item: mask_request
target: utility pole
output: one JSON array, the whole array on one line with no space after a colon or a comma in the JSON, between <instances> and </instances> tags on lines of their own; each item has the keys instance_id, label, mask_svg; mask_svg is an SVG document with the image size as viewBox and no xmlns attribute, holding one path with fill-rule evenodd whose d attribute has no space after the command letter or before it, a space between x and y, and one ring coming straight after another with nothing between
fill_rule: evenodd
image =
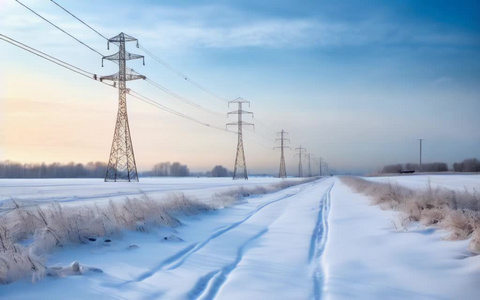
<instances>
[{"instance_id":1,"label":"utility pole","mask_svg":"<svg viewBox=\"0 0 480 300\"><path fill-rule=\"evenodd\" d=\"M309 153L307 154L308 160L308 177L311 177L312 176L311 169L311 162L310 157L311 159L311 154Z\"/></svg>"},{"instance_id":2,"label":"utility pole","mask_svg":"<svg viewBox=\"0 0 480 300\"><path fill-rule=\"evenodd\" d=\"M319 157L319 168L320 176L322 176L322 157Z\"/></svg>"},{"instance_id":3,"label":"utility pole","mask_svg":"<svg viewBox=\"0 0 480 300\"><path fill-rule=\"evenodd\" d=\"M279 178L285 178L287 177L285 163L284 152L284 148L291 148L288 146L284 146L284 141L289 141L291 140L287 139L284 137L287 133L282 128L282 131L277 133L277 137L279 133L280 135L280 139L276 139L276 141L280 141L281 142L281 146L279 147L274 147L274 149L280 148L281 150L280 166L279 173Z\"/></svg>"},{"instance_id":4,"label":"utility pole","mask_svg":"<svg viewBox=\"0 0 480 300\"><path fill-rule=\"evenodd\" d=\"M302 155L305 155L306 149L300 146L299 148L295 148L296 152L298 149L298 153L294 155L298 155L299 157L299 164L298 169L299 177L303 177L302 162Z\"/></svg>"},{"instance_id":5,"label":"utility pole","mask_svg":"<svg viewBox=\"0 0 480 300\"><path fill-rule=\"evenodd\" d=\"M138 59L142 58L145 65L144 56L130 53L125 50L125 42L136 41L138 46L138 40L122 32L118 35L108 40L107 45L107 50L109 47L109 43L113 43L119 46L119 51L115 54L102 57L102 68L104 59L118 62L119 68L119 72L112 75L100 77L100 81L107 80L114 81L114 86L118 84L118 92L119 101L116 124L114 134L107 170L105 177L105 182L110 181L138 181L138 177L128 120L126 98L127 89L126 86L126 81L140 79L146 79L146 77L136 73L129 68L127 72L126 60Z\"/></svg>"},{"instance_id":6,"label":"utility pole","mask_svg":"<svg viewBox=\"0 0 480 300\"><path fill-rule=\"evenodd\" d=\"M422 172L422 141L425 139L417 139L419 140L420 152L419 165L420 163L420 172Z\"/></svg>"},{"instance_id":7,"label":"utility pole","mask_svg":"<svg viewBox=\"0 0 480 300\"><path fill-rule=\"evenodd\" d=\"M248 179L246 164L245 156L244 151L242 133L242 126L246 125L247 126L254 126L254 124L242 121L242 114L252 114L252 118L254 113L247 111L242 110L242 104L247 103L250 107L250 102L240 97L230 102L227 104L234 103L238 104L238 111L232 111L227 113L227 118L231 114L238 114L238 122L228 123L225 125L238 125L238 139L234 170L233 179L238 179L242 178L246 180Z\"/></svg>"}]
</instances>

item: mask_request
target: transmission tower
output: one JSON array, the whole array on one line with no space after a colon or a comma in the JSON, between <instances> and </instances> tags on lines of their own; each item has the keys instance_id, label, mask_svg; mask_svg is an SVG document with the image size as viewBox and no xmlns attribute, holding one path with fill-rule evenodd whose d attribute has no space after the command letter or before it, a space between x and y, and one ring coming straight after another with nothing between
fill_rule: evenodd
<instances>
[{"instance_id":1,"label":"transmission tower","mask_svg":"<svg viewBox=\"0 0 480 300\"><path fill-rule=\"evenodd\" d=\"M238 110L229 112L227 114L227 118L231 114L238 114L238 122L228 123L225 125L238 125L238 141L235 162L234 170L233 179L240 179L242 178L246 180L248 179L246 163L244 149L243 145L242 130L242 126L250 126L248 125L254 126L254 124L242 121L242 114L252 114L253 118L253 112L244 111L241 104L246 103L250 106L250 102L240 97L232 101L229 101L229 107L231 103L238 103Z\"/></svg>"},{"instance_id":2,"label":"transmission tower","mask_svg":"<svg viewBox=\"0 0 480 300\"><path fill-rule=\"evenodd\" d=\"M136 41L138 46L138 40L122 32L118 35L108 40L107 45L107 50L109 47L109 43L113 43L119 46L119 51L115 54L102 57L102 67L104 58L105 59L117 62L119 66L119 72L115 74L101 77L99 81L108 80L114 81L114 86L118 84L118 90L119 102L115 130L106 174L105 181L138 181L138 177L128 120L127 112L126 97L127 90L126 85L126 81L140 79L146 79L146 77L136 73L132 69L127 69L126 60L129 60L142 58L145 65L144 56L130 53L125 50L125 42Z\"/></svg>"},{"instance_id":3,"label":"transmission tower","mask_svg":"<svg viewBox=\"0 0 480 300\"><path fill-rule=\"evenodd\" d=\"M303 177L302 162L302 155L305 155L306 149L300 146L299 148L295 148L296 152L298 149L298 153L294 155L298 155L299 157L299 164L298 169L299 177Z\"/></svg>"},{"instance_id":4,"label":"transmission tower","mask_svg":"<svg viewBox=\"0 0 480 300\"><path fill-rule=\"evenodd\" d=\"M280 141L281 142L281 146L279 147L274 147L274 149L280 148L281 150L280 166L279 173L279 178L285 178L287 177L285 164L284 153L284 148L287 148L292 149L288 146L284 146L284 141L290 141L290 140L283 137L288 133L283 130L282 131L277 133L277 137L279 133L280 135L280 139L276 139L276 141Z\"/></svg>"}]
</instances>

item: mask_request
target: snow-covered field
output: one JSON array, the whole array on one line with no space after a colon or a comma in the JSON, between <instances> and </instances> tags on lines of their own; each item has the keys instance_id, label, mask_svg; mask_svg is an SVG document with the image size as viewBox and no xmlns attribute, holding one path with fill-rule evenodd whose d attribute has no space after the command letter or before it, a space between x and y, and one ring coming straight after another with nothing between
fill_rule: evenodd
<instances>
[{"instance_id":1,"label":"snow-covered field","mask_svg":"<svg viewBox=\"0 0 480 300\"><path fill-rule=\"evenodd\" d=\"M467 190L471 192L475 189L480 193L480 174L476 175L463 175L459 174L453 175L416 175L400 175L396 176L374 177L365 177L364 179L377 182L389 183L396 183L414 189L423 188L427 188L429 184L433 189L438 187L455 190Z\"/></svg>"},{"instance_id":2,"label":"snow-covered field","mask_svg":"<svg viewBox=\"0 0 480 300\"><path fill-rule=\"evenodd\" d=\"M0 299L259 299L458 299L475 299L480 293L480 256L471 256L466 250L468 241L443 241L443 231L429 228L414 228L405 232L396 232L392 222L395 212L385 211L371 205L367 197L354 193L337 178L327 178L266 194L248 197L246 202L228 208L182 218L182 225L175 228L163 227L144 232L124 232L120 235L111 237L108 243L101 239L88 244L67 246L56 250L48 256L48 266L67 266L76 260L83 266L98 268L104 272L87 271L81 276L47 277L34 284L25 279L0 287ZM144 192L154 198L173 191L182 191L206 201L214 193L227 190L238 185L268 185L280 181L273 178L252 178L247 181L234 181L230 179L182 178L145 179L138 183L104 183L98 180L0 180L0 202L12 197L29 201L63 201L67 205L137 196ZM440 185L444 182L457 186L478 180L475 176L455 177L457 184L448 179L431 176L430 181ZM419 176L411 176L410 182L421 181L410 185L417 188L429 180Z\"/></svg>"},{"instance_id":3,"label":"snow-covered field","mask_svg":"<svg viewBox=\"0 0 480 300\"><path fill-rule=\"evenodd\" d=\"M265 185L279 182L281 180L277 178L267 177L254 177L249 180L238 180L234 181L230 178L166 178L141 178L140 182L105 182L101 179L0 179L0 204L11 198L25 202L31 201L35 203L42 202L56 201L64 203L70 202L80 204L84 201L105 201L118 199L122 200L128 197L137 197L143 192L152 197L159 197L169 192L180 191L188 195L193 195L200 199L207 199L211 194L239 186L250 186ZM287 180L299 180L294 178L290 178Z\"/></svg>"}]
</instances>

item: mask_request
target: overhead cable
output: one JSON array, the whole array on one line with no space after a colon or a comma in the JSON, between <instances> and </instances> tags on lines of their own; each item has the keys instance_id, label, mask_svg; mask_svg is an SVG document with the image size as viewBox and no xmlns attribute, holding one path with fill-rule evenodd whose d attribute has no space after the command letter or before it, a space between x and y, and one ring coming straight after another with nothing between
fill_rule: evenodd
<instances>
[{"instance_id":1,"label":"overhead cable","mask_svg":"<svg viewBox=\"0 0 480 300\"><path fill-rule=\"evenodd\" d=\"M103 57L103 54L102 54L77 38L72 35L63 29L56 25L55 24L39 14L35 11L29 7L18 0L14 0L17 2L33 13L47 22L59 30L63 32L83 45L91 50L95 52Z\"/></svg>"}]
</instances>

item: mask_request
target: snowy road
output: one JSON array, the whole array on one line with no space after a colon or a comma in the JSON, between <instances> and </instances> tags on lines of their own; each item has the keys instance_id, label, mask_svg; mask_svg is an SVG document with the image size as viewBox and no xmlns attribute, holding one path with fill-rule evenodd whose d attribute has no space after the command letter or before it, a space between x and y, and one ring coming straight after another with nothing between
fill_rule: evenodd
<instances>
[{"instance_id":1,"label":"snowy road","mask_svg":"<svg viewBox=\"0 0 480 300\"><path fill-rule=\"evenodd\" d=\"M212 213L181 219L185 226L174 229L165 228L154 234L136 233L127 233L108 247L85 245L66 250L61 250L52 257L50 264L66 265L77 259L82 264L101 268L105 273L86 276L57 279L47 278L38 283L34 290L30 288L22 290L29 283L17 282L6 287L12 299L24 299L37 293L49 295L49 299L63 299L66 295L61 292L52 296L50 290L68 291L70 299L75 298L156 299L319 299L322 293L324 276L322 257L327 239L329 202L334 179L327 179L288 188L275 193L249 198L247 203ZM139 245L137 250L126 250L130 244ZM180 241L171 241L171 235L175 236ZM166 242L163 237L170 237Z\"/></svg>"}]
</instances>

